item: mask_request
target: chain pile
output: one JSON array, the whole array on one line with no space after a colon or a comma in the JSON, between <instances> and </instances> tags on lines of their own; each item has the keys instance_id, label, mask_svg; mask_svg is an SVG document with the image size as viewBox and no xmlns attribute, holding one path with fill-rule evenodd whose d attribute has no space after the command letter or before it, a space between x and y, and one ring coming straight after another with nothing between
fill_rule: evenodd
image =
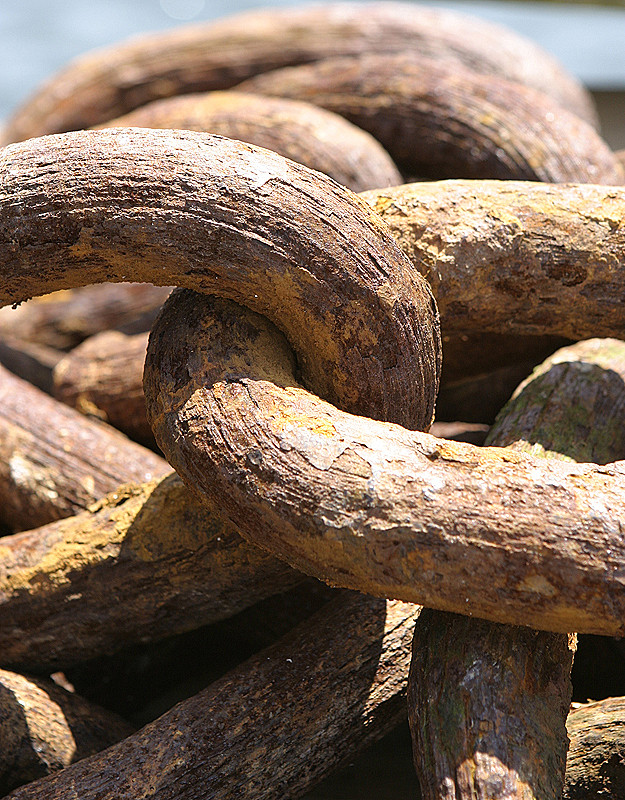
<instances>
[{"instance_id":1,"label":"chain pile","mask_svg":"<svg viewBox=\"0 0 625 800\"><path fill-rule=\"evenodd\" d=\"M625 175L619 158L601 138L588 94L542 51L506 30L450 12L390 3L260 11L143 39L85 56L54 77L6 123L0 155L0 304L9 306L53 291L74 290L0 314L0 360L38 384L38 389L0 367L0 498L6 535L0 541L0 732L0 787L11 798L279 798L303 796L333 770L393 728L408 712L422 798L585 798L623 793L624 701L620 698L571 710L571 668L578 634L625 635L625 478L622 415L625 402L625 308L621 276L625 257ZM90 660L231 619L257 627L260 600L270 609L261 651L241 664L225 662L219 678L134 732L121 717L33 675L67 674L81 691ZM110 331L111 300L76 300L87 284L128 281L175 288L152 326L164 290L141 298L143 318ZM565 344L520 386L490 429L485 447L432 435L436 404L461 409L455 418L491 423L489 402L499 408L534 365ZM162 452L167 461L101 421ZM270 598L288 591L279 614ZM337 588L325 591L309 575Z\"/></svg>"}]
</instances>

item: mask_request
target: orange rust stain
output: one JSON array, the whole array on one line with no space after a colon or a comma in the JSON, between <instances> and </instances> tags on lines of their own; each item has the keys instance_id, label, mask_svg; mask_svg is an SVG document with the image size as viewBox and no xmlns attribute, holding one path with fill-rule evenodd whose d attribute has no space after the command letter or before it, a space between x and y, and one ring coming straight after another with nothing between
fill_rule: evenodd
<instances>
[{"instance_id":1,"label":"orange rust stain","mask_svg":"<svg viewBox=\"0 0 625 800\"><path fill-rule=\"evenodd\" d=\"M338 433L332 421L327 417L314 416L307 400L309 395L305 390L296 388L282 389L276 387L278 394L269 401L269 397L272 393L270 389L265 396L264 401L270 406L268 410L271 421L272 427L278 435L288 427L304 429L314 434L325 436L329 438L336 437ZM287 397L290 402L284 402ZM302 408L297 407L301 404Z\"/></svg>"},{"instance_id":2,"label":"orange rust stain","mask_svg":"<svg viewBox=\"0 0 625 800\"><path fill-rule=\"evenodd\" d=\"M332 438L337 435L336 429L329 420L311 418L305 414L295 414L283 413L276 421L278 430L284 430L287 426L301 428L305 429L312 433Z\"/></svg>"},{"instance_id":3,"label":"orange rust stain","mask_svg":"<svg viewBox=\"0 0 625 800\"><path fill-rule=\"evenodd\" d=\"M516 452L508 448L494 447L484 447L479 449L464 443L447 440L437 440L436 447L436 457L451 461L464 463L487 468L497 468L503 463L520 463L526 460L525 454Z\"/></svg>"}]
</instances>

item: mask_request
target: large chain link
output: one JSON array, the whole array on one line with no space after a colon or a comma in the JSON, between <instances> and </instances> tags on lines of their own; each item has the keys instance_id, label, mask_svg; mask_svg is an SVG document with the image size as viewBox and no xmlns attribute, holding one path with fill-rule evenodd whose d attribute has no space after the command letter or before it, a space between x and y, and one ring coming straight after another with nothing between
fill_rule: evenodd
<instances>
[{"instance_id":1,"label":"large chain link","mask_svg":"<svg viewBox=\"0 0 625 800\"><path fill-rule=\"evenodd\" d=\"M625 189L464 182L379 191L360 199L331 180L264 150L206 134L128 129L59 134L8 146L0 154L0 304L16 303L44 292L102 281L135 280L186 287L172 294L151 336L145 376L148 412L159 444L184 481L219 507L246 537L302 571L339 586L490 620L561 632L624 634L625 474L622 465L551 463L502 448L482 449L437 439L424 432L432 422L441 361L438 311L427 276L443 309L443 324L460 331L518 329L534 333L623 335L619 282L625 251L622 225ZM242 89L310 100L346 116L382 140L406 174L456 175L618 184L624 180L619 161L588 124L530 88L517 86L520 44L512 35L489 50L451 16L389 4L362 15L358 6L257 14L239 20L191 33L169 35L85 59L55 79L8 123L5 141L104 121L158 96L207 88L224 88L250 77ZM537 55L537 74L553 95L592 120L583 91ZM545 220L556 218L553 253L537 247ZM426 219L436 204L445 209L445 230L433 234ZM423 53L388 55L418 41ZM502 36L475 22L483 42ZM256 78L257 71L319 61Z\"/></svg>"}]
</instances>

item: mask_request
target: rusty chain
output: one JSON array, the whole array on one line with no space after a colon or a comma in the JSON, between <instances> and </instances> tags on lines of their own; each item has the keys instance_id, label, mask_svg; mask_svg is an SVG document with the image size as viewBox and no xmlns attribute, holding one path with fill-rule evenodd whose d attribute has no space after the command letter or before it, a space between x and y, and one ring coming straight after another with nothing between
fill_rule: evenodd
<instances>
[{"instance_id":1,"label":"rusty chain","mask_svg":"<svg viewBox=\"0 0 625 800\"><path fill-rule=\"evenodd\" d=\"M151 335L144 379L148 412L159 445L184 482L211 501L249 540L300 570L337 586L498 622L558 632L623 633L623 543L625 480L622 465L552 463L504 448L481 448L439 440L425 432L432 421L441 360L438 310L417 248L406 231L419 226L406 210L412 202L391 189L359 198L329 179L262 149L202 133L113 129L59 134L6 146L0 154L0 270L3 277L1 304L15 303L45 292L103 281L133 280L185 287L171 295ZM550 325L574 338L588 335L588 319L603 318L601 334L620 335L623 323L615 294L625 247L622 225L625 190L615 187L497 185L486 183L475 192L519 192L526 214L530 195L551 214L575 200L563 230L578 237L567 252L590 252L580 278L559 255L536 266L552 303ZM287 93L343 113L381 63L360 55L381 30L379 50L401 50L420 22L397 15L399 6L374 7L369 23L357 25L347 5L334 10L337 42L328 50L294 46L276 66L346 54L352 59L339 62L348 80L330 101L319 74L336 68L330 61L287 71ZM8 139L65 125L56 114L62 92L85 83L67 120L77 120L98 81L144 58L139 46L120 52L118 64L101 55L70 69L17 115L4 132ZM618 184L624 180L618 161L583 122L577 122L572 141L542 174L532 150L532 174L513 157L513 170L493 176ZM433 159L439 130L447 135L441 156L464 148L464 136L451 145L453 125L466 126L465 107L475 114L474 98L490 79L465 79L472 99L458 107L444 99L448 129L428 110L433 147L420 162L406 162L404 143L397 158L408 172ZM488 315L488 303L471 311L461 290L455 306L448 300L459 284L453 268L432 280L447 319ZM478 52L459 51L451 29L426 17L428 55L475 62ZM93 125L153 98L155 89L142 96L111 83ZM511 253L525 232L522 215L496 206ZM399 83L423 80L423 61L396 55L386 63L410 65ZM586 280L588 312L582 321L569 299ZM371 205L388 217L402 205L407 227L385 225ZM398 90L410 98L391 125L394 131L423 95ZM227 24L201 33L200 42L231 35ZM245 89L270 87L281 75L249 79ZM316 12L284 12L296 28L308 14L328 25ZM534 332L546 330L534 305L526 323ZM204 88L192 65L190 81L174 91ZM297 76L309 74L315 87L300 93ZM432 70L443 85L453 73L446 66ZM513 273L502 291L522 295ZM606 262L603 274L592 259L600 246ZM275 25L275 17L252 16L261 28ZM485 93L505 97L508 83ZM370 90L370 98L386 91L384 82ZM384 116L369 128L379 138ZM570 119L554 105L554 121ZM432 191L454 191L453 184Z\"/></svg>"}]
</instances>

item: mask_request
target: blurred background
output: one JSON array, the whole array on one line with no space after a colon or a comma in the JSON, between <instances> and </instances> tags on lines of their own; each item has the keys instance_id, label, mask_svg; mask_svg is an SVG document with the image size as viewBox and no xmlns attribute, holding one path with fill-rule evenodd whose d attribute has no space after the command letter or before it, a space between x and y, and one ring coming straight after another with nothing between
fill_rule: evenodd
<instances>
[{"instance_id":1,"label":"blurred background","mask_svg":"<svg viewBox=\"0 0 625 800\"><path fill-rule=\"evenodd\" d=\"M0 0L0 121L40 83L78 54L147 31L161 30L195 21L204 21L256 7L301 4L300 0L153 0ZM503 24L533 39L554 55L594 93L602 120L604 138L616 149L625 148L625 0L605 0L595 4L562 2L518 2L512 0L432 0L427 4L454 8Z\"/></svg>"}]
</instances>

